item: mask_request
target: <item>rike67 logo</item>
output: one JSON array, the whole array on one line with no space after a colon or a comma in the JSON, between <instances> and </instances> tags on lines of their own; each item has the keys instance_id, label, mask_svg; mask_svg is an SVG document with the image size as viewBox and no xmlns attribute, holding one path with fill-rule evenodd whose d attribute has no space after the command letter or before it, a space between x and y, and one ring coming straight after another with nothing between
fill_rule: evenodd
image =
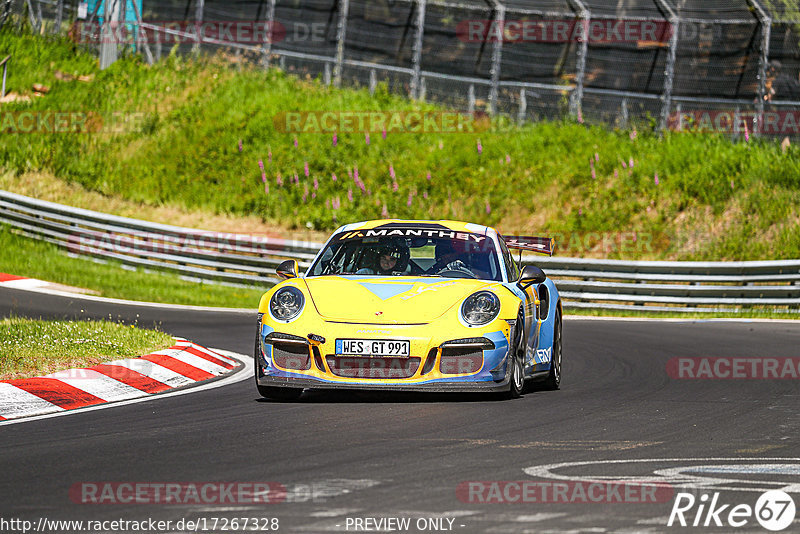
<instances>
[{"instance_id":1,"label":"rike67 logo","mask_svg":"<svg viewBox=\"0 0 800 534\"><path fill-rule=\"evenodd\" d=\"M722 503L720 499L720 493L716 492L711 496L705 492L698 499L691 493L682 492L677 494L668 522L667 526L679 525L683 527L728 527L739 528L751 525L754 518L763 528L772 531L780 531L786 529L794 520L796 512L795 504L791 496L780 490L770 490L760 495L754 506L742 503L738 504Z\"/></svg>"}]
</instances>

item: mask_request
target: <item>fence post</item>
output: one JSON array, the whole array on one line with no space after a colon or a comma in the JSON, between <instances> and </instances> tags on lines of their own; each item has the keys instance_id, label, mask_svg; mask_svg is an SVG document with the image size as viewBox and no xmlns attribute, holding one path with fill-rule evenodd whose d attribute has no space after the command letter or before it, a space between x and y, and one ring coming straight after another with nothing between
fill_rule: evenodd
<instances>
[{"instance_id":1,"label":"fence post","mask_svg":"<svg viewBox=\"0 0 800 534\"><path fill-rule=\"evenodd\" d=\"M100 56L100 69L103 70L107 68L117 60L117 46L113 26L117 20L117 16L113 14L117 7L117 0L106 0L104 4L103 25L100 33L101 37Z\"/></svg>"},{"instance_id":2,"label":"fence post","mask_svg":"<svg viewBox=\"0 0 800 534\"><path fill-rule=\"evenodd\" d=\"M489 97L489 110L491 114L496 113L497 109L498 86L501 66L502 50L505 16L505 6L497 0L494 3L495 15L493 23L495 28L497 28L499 37L494 43L492 55L492 62L490 71L491 81L491 85Z\"/></svg>"},{"instance_id":3,"label":"fence post","mask_svg":"<svg viewBox=\"0 0 800 534\"><path fill-rule=\"evenodd\" d=\"M338 88L341 84L343 63L344 57L347 20L349 11L349 0L339 0L339 17L337 27L337 38L336 59L334 69L334 85Z\"/></svg>"},{"instance_id":4,"label":"fence post","mask_svg":"<svg viewBox=\"0 0 800 534\"><path fill-rule=\"evenodd\" d=\"M627 129L629 120L628 101L628 97L626 96L622 98L621 105L621 112L620 127L623 129Z\"/></svg>"},{"instance_id":5,"label":"fence post","mask_svg":"<svg viewBox=\"0 0 800 534\"><path fill-rule=\"evenodd\" d=\"M475 106L475 93L474 84L470 84L468 88L468 111L470 114L474 112Z\"/></svg>"},{"instance_id":6,"label":"fence post","mask_svg":"<svg viewBox=\"0 0 800 534\"><path fill-rule=\"evenodd\" d=\"M416 27L416 31L413 44L412 53L412 64L413 74L410 86L410 94L411 98L419 99L420 89L421 58L421 54L423 43L425 14L426 10L426 0L417 0L416 4L417 8Z\"/></svg>"},{"instance_id":7,"label":"fence post","mask_svg":"<svg viewBox=\"0 0 800 534\"><path fill-rule=\"evenodd\" d=\"M763 125L765 106L765 101L767 96L766 89L766 76L769 53L771 33L771 26L772 20L757 0L747 0L758 13L759 22L762 27L758 77L758 93L756 107L757 116L755 117L752 129L753 135L759 136L763 129Z\"/></svg>"},{"instance_id":8,"label":"fence post","mask_svg":"<svg viewBox=\"0 0 800 534\"><path fill-rule=\"evenodd\" d=\"M201 37L201 26L203 25L204 17L204 8L205 0L196 0L195 19L195 26L196 40L194 44L192 50L194 54L199 51L200 46L202 38ZM134 2L137 0L133 0Z\"/></svg>"},{"instance_id":9,"label":"fence post","mask_svg":"<svg viewBox=\"0 0 800 534\"><path fill-rule=\"evenodd\" d=\"M152 65L154 63L154 59L153 55L146 38L140 41L139 36L143 31L142 25L143 21L141 14L135 0L131 0L132 6L134 11L134 15L137 22L137 43L141 42L143 46L148 63ZM159 57L160 55L160 39L156 38L159 45Z\"/></svg>"},{"instance_id":10,"label":"fence post","mask_svg":"<svg viewBox=\"0 0 800 534\"><path fill-rule=\"evenodd\" d=\"M517 119L519 124L524 123L526 115L527 105L526 92L524 87L520 89L519 101L519 107Z\"/></svg>"},{"instance_id":11,"label":"fence post","mask_svg":"<svg viewBox=\"0 0 800 534\"><path fill-rule=\"evenodd\" d=\"M55 26L53 32L58 35L60 32L63 19L63 7L64 0L58 0L57 3L56 11Z\"/></svg>"},{"instance_id":12,"label":"fence post","mask_svg":"<svg viewBox=\"0 0 800 534\"><path fill-rule=\"evenodd\" d=\"M674 80L674 71L680 26L680 20L669 4L664 0L658 0L659 4L670 14L670 22L672 26L672 34L670 38L670 44L665 71L664 89L662 95L662 107L659 128L662 132L667 128L669 113L671 109L672 95Z\"/></svg>"},{"instance_id":13,"label":"fence post","mask_svg":"<svg viewBox=\"0 0 800 534\"><path fill-rule=\"evenodd\" d=\"M586 60L588 55L588 32L591 19L591 12L581 0L570 0L578 11L582 29L581 38L577 51L576 66L576 86L571 96L570 103L570 113L573 117L581 115L583 95L586 64Z\"/></svg>"},{"instance_id":14,"label":"fence post","mask_svg":"<svg viewBox=\"0 0 800 534\"><path fill-rule=\"evenodd\" d=\"M369 91L370 95L374 95L375 91L377 87L377 78L375 69L370 69L369 80Z\"/></svg>"},{"instance_id":15,"label":"fence post","mask_svg":"<svg viewBox=\"0 0 800 534\"><path fill-rule=\"evenodd\" d=\"M264 52L263 63L265 68L269 68L270 59L272 48L272 44L275 28L275 24L274 20L276 0L268 0L266 17L267 27L267 39L264 48Z\"/></svg>"}]
</instances>

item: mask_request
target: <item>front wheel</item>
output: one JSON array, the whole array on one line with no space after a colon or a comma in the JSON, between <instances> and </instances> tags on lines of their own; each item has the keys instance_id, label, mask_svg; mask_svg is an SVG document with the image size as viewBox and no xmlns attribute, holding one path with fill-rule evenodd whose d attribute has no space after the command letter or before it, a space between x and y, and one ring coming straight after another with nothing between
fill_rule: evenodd
<instances>
[{"instance_id":1,"label":"front wheel","mask_svg":"<svg viewBox=\"0 0 800 534\"><path fill-rule=\"evenodd\" d=\"M524 316L520 310L515 327L514 339L512 344L513 350L511 354L512 359L508 364L510 368L509 389L506 394L506 398L511 399L519 398L522 394L525 384L524 379L523 358L525 353L524 346L525 341L524 330Z\"/></svg>"}]
</instances>

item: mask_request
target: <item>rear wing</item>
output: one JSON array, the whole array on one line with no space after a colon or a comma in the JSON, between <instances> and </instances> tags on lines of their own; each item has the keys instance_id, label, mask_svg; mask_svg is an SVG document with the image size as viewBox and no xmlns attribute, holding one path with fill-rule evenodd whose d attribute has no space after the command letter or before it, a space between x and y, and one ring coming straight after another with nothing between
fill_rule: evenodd
<instances>
[{"instance_id":1,"label":"rear wing","mask_svg":"<svg viewBox=\"0 0 800 534\"><path fill-rule=\"evenodd\" d=\"M555 247L555 240L551 238L527 236L504 236L503 238L509 249L534 252L551 256L553 255Z\"/></svg>"}]
</instances>

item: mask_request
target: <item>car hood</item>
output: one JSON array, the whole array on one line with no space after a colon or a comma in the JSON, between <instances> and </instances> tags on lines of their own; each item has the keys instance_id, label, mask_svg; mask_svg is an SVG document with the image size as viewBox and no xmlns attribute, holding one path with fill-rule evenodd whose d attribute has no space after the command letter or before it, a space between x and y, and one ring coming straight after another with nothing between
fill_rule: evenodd
<instances>
[{"instance_id":1,"label":"car hood","mask_svg":"<svg viewBox=\"0 0 800 534\"><path fill-rule=\"evenodd\" d=\"M324 276L305 279L312 300L319 314L325 319L346 322L380 324L417 324L431 322L475 291L497 285L495 282L483 280L415 277Z\"/></svg>"}]
</instances>

